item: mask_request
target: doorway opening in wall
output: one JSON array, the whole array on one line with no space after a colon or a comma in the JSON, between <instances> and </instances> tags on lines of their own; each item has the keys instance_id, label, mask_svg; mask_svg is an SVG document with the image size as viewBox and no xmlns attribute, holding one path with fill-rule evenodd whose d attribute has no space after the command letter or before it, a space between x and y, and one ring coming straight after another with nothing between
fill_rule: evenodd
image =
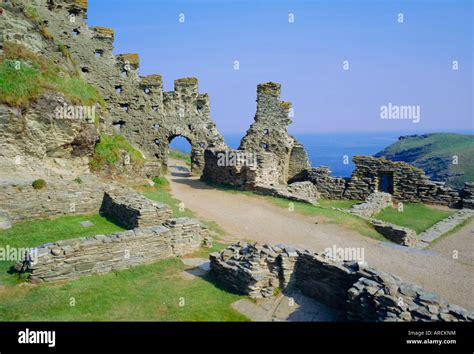
<instances>
[{"instance_id":1,"label":"doorway opening in wall","mask_svg":"<svg viewBox=\"0 0 474 354\"><path fill-rule=\"evenodd\" d=\"M393 186L393 172L380 172L379 175L379 186L378 191L393 194L394 189Z\"/></svg>"},{"instance_id":2,"label":"doorway opening in wall","mask_svg":"<svg viewBox=\"0 0 474 354\"><path fill-rule=\"evenodd\" d=\"M168 151L168 168L171 175L175 176L188 177L191 172L191 164L192 146L190 141L186 138L182 136L178 135L179 136L173 136L169 138Z\"/></svg>"}]
</instances>

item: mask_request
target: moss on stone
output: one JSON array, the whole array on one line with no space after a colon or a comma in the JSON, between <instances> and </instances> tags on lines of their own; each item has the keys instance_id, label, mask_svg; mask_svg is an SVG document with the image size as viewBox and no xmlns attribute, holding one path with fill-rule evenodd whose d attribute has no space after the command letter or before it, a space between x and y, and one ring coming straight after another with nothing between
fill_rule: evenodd
<instances>
[{"instance_id":1,"label":"moss on stone","mask_svg":"<svg viewBox=\"0 0 474 354\"><path fill-rule=\"evenodd\" d=\"M290 109L291 107L291 103L286 101L281 101L280 104L284 109Z\"/></svg>"},{"instance_id":2,"label":"moss on stone","mask_svg":"<svg viewBox=\"0 0 474 354\"><path fill-rule=\"evenodd\" d=\"M132 65L138 66L139 64L139 54L131 53L128 53L124 54L120 54L118 57L125 62L127 62Z\"/></svg>"},{"instance_id":3,"label":"moss on stone","mask_svg":"<svg viewBox=\"0 0 474 354\"><path fill-rule=\"evenodd\" d=\"M141 153L132 146L123 136L115 134L113 135L101 134L100 141L96 144L93 158L90 163L91 170L95 171L99 171L107 168L112 170L118 168L117 163L120 163L121 152L124 151L130 156L130 163L137 166L143 166L145 160Z\"/></svg>"},{"instance_id":4,"label":"moss on stone","mask_svg":"<svg viewBox=\"0 0 474 354\"><path fill-rule=\"evenodd\" d=\"M182 78L175 80L175 85L197 85L198 81L199 80L195 77L185 77L187 78Z\"/></svg>"},{"instance_id":5,"label":"moss on stone","mask_svg":"<svg viewBox=\"0 0 474 354\"><path fill-rule=\"evenodd\" d=\"M95 26L95 27L90 28L97 33L103 36L109 37L113 37L114 35L114 31L113 29L99 26Z\"/></svg>"},{"instance_id":6,"label":"moss on stone","mask_svg":"<svg viewBox=\"0 0 474 354\"><path fill-rule=\"evenodd\" d=\"M41 179L38 179L32 182L32 187L35 189L41 189L45 188L47 184L45 180Z\"/></svg>"},{"instance_id":7,"label":"moss on stone","mask_svg":"<svg viewBox=\"0 0 474 354\"><path fill-rule=\"evenodd\" d=\"M87 9L88 4L88 0L74 0L74 4L83 9Z\"/></svg>"},{"instance_id":8,"label":"moss on stone","mask_svg":"<svg viewBox=\"0 0 474 354\"><path fill-rule=\"evenodd\" d=\"M162 76L158 74L153 74L149 75L141 77L141 83L145 85L162 85L163 79L162 81Z\"/></svg>"},{"instance_id":9,"label":"moss on stone","mask_svg":"<svg viewBox=\"0 0 474 354\"><path fill-rule=\"evenodd\" d=\"M280 84L272 82L267 82L269 83L259 84L258 87L258 91L263 92L270 92L272 93L279 92L281 86L280 85Z\"/></svg>"}]
</instances>

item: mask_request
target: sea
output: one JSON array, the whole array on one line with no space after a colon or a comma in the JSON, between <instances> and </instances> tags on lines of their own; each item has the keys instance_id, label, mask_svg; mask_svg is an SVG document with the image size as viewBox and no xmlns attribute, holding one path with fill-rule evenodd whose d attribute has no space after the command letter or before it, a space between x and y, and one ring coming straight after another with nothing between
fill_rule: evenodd
<instances>
[{"instance_id":1,"label":"sea","mask_svg":"<svg viewBox=\"0 0 474 354\"><path fill-rule=\"evenodd\" d=\"M323 133L301 134L292 134L296 139L303 144L307 152L312 167L325 166L330 168L333 176L340 177L350 177L351 174L355 167L352 161L352 156L363 155L373 155L397 141L401 135L407 135L407 133L383 132L376 133L372 132L368 133ZM239 147L240 141L245 134L224 134L225 141L231 148L235 149ZM177 138L172 141L170 147L189 153L191 149L188 142L183 138L179 139Z\"/></svg>"}]
</instances>

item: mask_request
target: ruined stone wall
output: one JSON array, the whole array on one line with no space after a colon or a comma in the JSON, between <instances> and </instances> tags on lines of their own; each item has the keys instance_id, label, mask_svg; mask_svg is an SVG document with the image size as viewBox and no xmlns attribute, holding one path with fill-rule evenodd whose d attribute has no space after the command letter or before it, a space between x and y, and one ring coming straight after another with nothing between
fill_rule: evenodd
<instances>
[{"instance_id":1,"label":"ruined stone wall","mask_svg":"<svg viewBox=\"0 0 474 354\"><path fill-rule=\"evenodd\" d=\"M462 200L462 206L463 208L474 209L474 182L466 182L463 191L461 192Z\"/></svg>"},{"instance_id":2,"label":"ruined stone wall","mask_svg":"<svg viewBox=\"0 0 474 354\"><path fill-rule=\"evenodd\" d=\"M290 114L291 104L287 102L280 101L281 84L270 82L258 85L257 90L257 110L254 122L250 127L241 142L239 149L257 153L258 152L272 152L276 157L278 166L279 180L279 184L286 184L289 179L303 170L309 168L309 162L305 151L302 145L297 142L288 132L288 125L291 124Z\"/></svg>"},{"instance_id":3,"label":"ruined stone wall","mask_svg":"<svg viewBox=\"0 0 474 354\"><path fill-rule=\"evenodd\" d=\"M252 164L248 164L248 160L237 160L234 162L226 163L222 160L222 156L238 156L246 151L240 150L221 150L207 149L204 155L205 165L201 179L206 181L234 186L241 188L252 189L256 184L267 185L275 185L279 183L279 172L277 162L274 154L265 152L253 153L250 155L252 159Z\"/></svg>"},{"instance_id":4,"label":"ruined stone wall","mask_svg":"<svg viewBox=\"0 0 474 354\"><path fill-rule=\"evenodd\" d=\"M29 280L33 282L46 282L75 279L89 274L101 274L124 269L138 265L152 263L162 259L177 256L181 256L196 250L201 246L203 240L208 234L208 229L196 221L188 218L170 219L161 226L141 228L113 234L66 240L46 244L37 248L37 258L31 269Z\"/></svg>"},{"instance_id":5,"label":"ruined stone wall","mask_svg":"<svg viewBox=\"0 0 474 354\"><path fill-rule=\"evenodd\" d=\"M160 224L171 218L172 213L166 204L152 201L137 193L126 193L122 190L107 190L104 195L100 211L101 214L111 218L117 223L128 229L132 229L142 227L146 227Z\"/></svg>"},{"instance_id":6,"label":"ruined stone wall","mask_svg":"<svg viewBox=\"0 0 474 354\"><path fill-rule=\"evenodd\" d=\"M273 246L267 245L261 246L238 243L210 255L211 272L219 281L241 293L257 298L273 296L277 286L283 291L288 287L295 287L307 295L331 307L344 311L348 321L474 321L474 313L455 305L441 300L437 294L428 292L416 285L405 282L393 275L367 266L362 266L355 262L333 260L326 256L281 245Z\"/></svg>"},{"instance_id":7,"label":"ruined stone wall","mask_svg":"<svg viewBox=\"0 0 474 354\"><path fill-rule=\"evenodd\" d=\"M46 179L47 186L42 189L34 189L31 184L9 185L0 186L0 195L2 199L0 203L0 209L7 213L9 221L16 222L41 218L47 218L65 215L76 215L98 213L111 217L116 222L127 228L150 226L160 224L171 217L171 211L167 205L149 200L133 190L113 183L104 183L92 175L82 175L79 180Z\"/></svg>"},{"instance_id":8,"label":"ruined stone wall","mask_svg":"<svg viewBox=\"0 0 474 354\"><path fill-rule=\"evenodd\" d=\"M158 75L139 76L139 54L113 54L114 30L102 27L88 27L86 23L87 13L87 1L71 0L32 0L28 2L37 9L40 18L54 38L66 46L76 64L80 75L88 82L97 87L107 103L109 114L103 123L103 129L110 133L116 131L123 135L151 161L158 160L165 169L167 164L167 154L169 142L176 136L184 136L192 145L192 165L193 171L200 174L203 167L204 149L211 147L224 147L223 140L210 116L209 96L199 93L197 79L193 78L175 80L174 92L163 92L162 77Z\"/></svg>"},{"instance_id":9,"label":"ruined stone wall","mask_svg":"<svg viewBox=\"0 0 474 354\"><path fill-rule=\"evenodd\" d=\"M395 162L379 158L375 158L368 156L357 156L353 158L356 167L344 193L344 198L361 200L366 198L370 194L379 190L380 176L381 173L390 173L393 177L393 199L397 201L418 202L438 204L452 206L458 205L460 198L458 192L446 186L442 183L429 180L422 170L403 162Z\"/></svg>"},{"instance_id":10,"label":"ruined stone wall","mask_svg":"<svg viewBox=\"0 0 474 354\"><path fill-rule=\"evenodd\" d=\"M2 199L0 203L0 208L7 212L10 218L13 222L66 215L97 213L99 211L103 198L105 185L98 183L88 183L87 177L83 177L83 183L78 183L72 180L66 181L56 180L53 182L47 180L47 186L43 189L34 189L31 184L7 185L0 187L0 194Z\"/></svg>"},{"instance_id":11,"label":"ruined stone wall","mask_svg":"<svg viewBox=\"0 0 474 354\"><path fill-rule=\"evenodd\" d=\"M330 199L343 199L344 193L346 186L346 180L343 178L331 177L331 170L327 167L321 166L323 167L313 168L307 169L302 171L291 179L289 182L293 182L308 181L312 182L315 186L321 198Z\"/></svg>"}]
</instances>

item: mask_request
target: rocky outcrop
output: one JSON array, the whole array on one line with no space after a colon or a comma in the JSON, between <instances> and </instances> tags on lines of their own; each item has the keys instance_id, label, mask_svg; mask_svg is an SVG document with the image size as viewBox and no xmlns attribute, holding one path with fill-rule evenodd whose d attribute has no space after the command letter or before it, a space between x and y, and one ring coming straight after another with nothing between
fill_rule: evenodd
<instances>
[{"instance_id":1,"label":"rocky outcrop","mask_svg":"<svg viewBox=\"0 0 474 354\"><path fill-rule=\"evenodd\" d=\"M28 5L36 10L38 19L54 41L61 44L63 49L76 65L76 69L85 81L97 88L106 101L109 113L103 120L102 129L109 134L115 132L121 134L151 161L160 162L153 174L153 165L148 166L150 174L157 175L167 169L168 147L171 140L177 136L182 136L190 142L192 149L192 172L200 174L204 166L204 152L206 148L227 147L210 116L210 106L208 94L199 93L197 78L184 78L175 80L174 91L164 93L162 77L156 74L144 76L139 75L140 58L138 54L128 53L113 55L114 30L102 27L89 27L86 22L87 14L87 2L83 1L56 0L47 2L43 0L30 0ZM23 5L13 5L14 1L7 1L9 10L18 12L18 17L29 23L33 33L38 31L29 20L23 17L20 9ZM20 42L28 41L26 31L20 31L21 24L15 19L5 21L17 31L23 32ZM39 52L42 48L31 38L31 47L37 47ZM62 56L56 45L55 52Z\"/></svg>"},{"instance_id":2,"label":"rocky outcrop","mask_svg":"<svg viewBox=\"0 0 474 354\"><path fill-rule=\"evenodd\" d=\"M217 280L239 292L257 298L273 296L277 286L283 291L290 286L300 290L304 294L331 307L343 311L347 321L474 321L474 313L455 305L441 300L437 294L428 292L416 285L404 282L394 275L354 262L335 260L327 256L295 249L285 246L261 246L237 243L219 252L211 254L211 272Z\"/></svg>"},{"instance_id":3,"label":"rocky outcrop","mask_svg":"<svg viewBox=\"0 0 474 354\"><path fill-rule=\"evenodd\" d=\"M139 228L119 233L59 241L42 245L31 252L33 262L29 270L30 272L29 280L36 283L75 279L86 275L107 273L113 271L125 269L137 265L152 263L162 259L177 256L181 256L196 250L201 246L204 238L208 236L208 229L195 220L185 218L170 220L159 226L144 228Z\"/></svg>"}]
</instances>

